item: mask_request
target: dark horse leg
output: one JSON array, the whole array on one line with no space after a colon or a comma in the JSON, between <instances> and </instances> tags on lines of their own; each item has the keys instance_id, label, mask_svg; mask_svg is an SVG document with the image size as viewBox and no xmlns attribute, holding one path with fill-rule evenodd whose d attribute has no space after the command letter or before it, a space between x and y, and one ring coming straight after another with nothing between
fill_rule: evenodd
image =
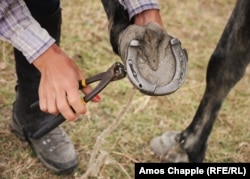
<instances>
[{"instance_id":1,"label":"dark horse leg","mask_svg":"<svg viewBox=\"0 0 250 179\"><path fill-rule=\"evenodd\" d=\"M210 58L207 70L206 87L203 97L192 121L188 127L181 132L168 132L159 137L154 138L151 142L151 149L157 154L162 157L162 160L168 162L202 162L204 159L207 147L207 142L218 114L218 113L225 98L238 81L243 77L245 70L250 60L250 1L246 0L238 0L216 48ZM160 143L164 150L159 148Z\"/></svg>"},{"instance_id":2,"label":"dark horse leg","mask_svg":"<svg viewBox=\"0 0 250 179\"><path fill-rule=\"evenodd\" d=\"M113 48L113 50L117 55L118 53L118 41L120 33L130 25L130 22L129 17L127 12L124 8L119 2L118 0L101 0L102 3L108 19L109 23L110 42Z\"/></svg>"}]
</instances>

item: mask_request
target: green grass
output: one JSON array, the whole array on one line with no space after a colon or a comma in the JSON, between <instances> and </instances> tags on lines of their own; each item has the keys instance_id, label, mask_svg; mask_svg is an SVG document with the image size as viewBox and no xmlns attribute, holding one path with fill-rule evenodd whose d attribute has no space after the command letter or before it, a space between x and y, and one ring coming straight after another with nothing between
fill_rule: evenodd
<instances>
[{"instance_id":1,"label":"green grass","mask_svg":"<svg viewBox=\"0 0 250 179\"><path fill-rule=\"evenodd\" d=\"M88 113L75 123L64 123L65 130L69 133L74 143L79 156L79 167L74 173L66 178L82 178L87 168L89 159L97 137L115 120L126 105L132 93L135 93L132 103L120 123L113 132L108 135L100 147L100 151L104 151L108 153L109 160L102 167L98 174L99 178L133 178L133 162L158 162L157 158L152 155L149 148L150 139L166 131L184 129L191 121L204 91L206 70L208 60L215 47L233 7L235 0L192 0L186 1L166 0L159 0L164 25L168 33L180 39L184 48L188 51L189 57L187 78L183 86L176 92L170 95L159 97L148 97L136 91L127 79L111 83L101 94L102 100L100 104L88 103ZM115 62L121 59L112 52L109 40L106 17L100 1L92 1L62 0L63 14L63 21L61 47L74 59L87 77L103 71ZM10 45L1 41L0 46L0 132L0 178L16 178L20 179L33 178L64 178L53 174L43 167L27 144L22 142L9 132L8 124L11 119L12 102L16 99L14 89L16 80L13 56ZM250 113L248 109L250 101L250 71L248 67L244 77L229 94L222 107L210 138L205 161L212 162L250 162L250 122L249 118Z\"/></svg>"}]
</instances>

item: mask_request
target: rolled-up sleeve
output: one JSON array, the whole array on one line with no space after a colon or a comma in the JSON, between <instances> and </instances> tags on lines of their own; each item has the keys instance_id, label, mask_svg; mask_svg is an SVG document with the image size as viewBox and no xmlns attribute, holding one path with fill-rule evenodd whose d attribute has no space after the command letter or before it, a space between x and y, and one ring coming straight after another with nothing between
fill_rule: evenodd
<instances>
[{"instance_id":1,"label":"rolled-up sleeve","mask_svg":"<svg viewBox=\"0 0 250 179\"><path fill-rule=\"evenodd\" d=\"M10 43L16 48L21 51L26 58L31 63L49 48L51 45L55 43L55 39L52 38L45 29L42 28L39 24L31 15L25 3L21 0L0 0L0 37L1 39Z\"/></svg>"},{"instance_id":2,"label":"rolled-up sleeve","mask_svg":"<svg viewBox=\"0 0 250 179\"><path fill-rule=\"evenodd\" d=\"M159 0L119 0L119 2L123 5L125 9L127 9L129 16L130 19L132 19L134 15L141 13L143 11L151 9L160 9L160 7L158 1Z\"/></svg>"}]
</instances>

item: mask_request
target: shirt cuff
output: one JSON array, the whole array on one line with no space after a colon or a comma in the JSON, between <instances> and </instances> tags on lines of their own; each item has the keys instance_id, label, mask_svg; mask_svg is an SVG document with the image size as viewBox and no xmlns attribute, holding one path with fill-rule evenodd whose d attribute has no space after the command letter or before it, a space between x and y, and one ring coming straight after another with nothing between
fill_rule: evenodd
<instances>
[{"instance_id":1,"label":"shirt cuff","mask_svg":"<svg viewBox=\"0 0 250 179\"><path fill-rule=\"evenodd\" d=\"M146 10L154 9L158 9L159 11L160 7L158 1L159 0L133 0L135 1L127 0L120 0L120 2L125 8L126 9L127 9L129 16L130 20L137 14L138 14Z\"/></svg>"},{"instance_id":2,"label":"shirt cuff","mask_svg":"<svg viewBox=\"0 0 250 179\"><path fill-rule=\"evenodd\" d=\"M27 27L28 28L20 28L16 34L12 36L11 41L12 45L20 51L21 51L28 61L30 63L31 63L47 50L51 45L55 43L55 39L52 38L45 29L41 28L41 27L36 21L32 21Z\"/></svg>"}]
</instances>

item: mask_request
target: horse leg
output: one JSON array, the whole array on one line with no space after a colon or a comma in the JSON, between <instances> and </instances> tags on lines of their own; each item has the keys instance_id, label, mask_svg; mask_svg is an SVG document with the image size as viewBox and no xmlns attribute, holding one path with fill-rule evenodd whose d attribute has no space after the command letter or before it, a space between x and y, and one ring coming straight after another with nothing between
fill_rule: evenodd
<instances>
[{"instance_id":1,"label":"horse leg","mask_svg":"<svg viewBox=\"0 0 250 179\"><path fill-rule=\"evenodd\" d=\"M118 53L118 41L120 33L130 25L131 23L129 19L128 13L121 4L120 4L118 0L101 0L102 3L108 19L109 23L110 42L112 46L113 50L117 55Z\"/></svg>"},{"instance_id":2,"label":"horse leg","mask_svg":"<svg viewBox=\"0 0 250 179\"><path fill-rule=\"evenodd\" d=\"M189 126L184 130L182 132L166 133L159 137L154 138L151 142L151 149L157 154L162 157L163 160L169 162L203 162L207 146L207 142L211 132L219 111L224 100L230 91L243 76L246 68L250 60L250 18L250 1L246 1L238 0L235 7L218 44L210 58L207 70L206 83L206 88L201 101L194 117Z\"/></svg>"}]
</instances>

